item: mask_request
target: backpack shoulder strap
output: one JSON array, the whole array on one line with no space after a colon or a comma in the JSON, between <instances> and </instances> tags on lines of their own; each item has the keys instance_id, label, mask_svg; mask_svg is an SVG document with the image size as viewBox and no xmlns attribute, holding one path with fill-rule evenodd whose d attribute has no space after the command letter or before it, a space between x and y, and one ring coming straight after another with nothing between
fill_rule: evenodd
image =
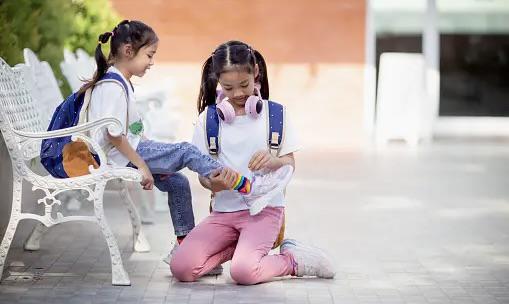
<instances>
[{"instance_id":1,"label":"backpack shoulder strap","mask_svg":"<svg viewBox=\"0 0 509 304\"><path fill-rule=\"evenodd\" d=\"M120 83L124 90L126 94L127 98L129 98L129 92L127 83L124 80L122 76L117 73L111 72L107 72L96 84L96 85L102 82L107 81L112 81ZM131 88L134 92L134 89L131 84Z\"/></svg>"},{"instance_id":2,"label":"backpack shoulder strap","mask_svg":"<svg viewBox=\"0 0 509 304\"><path fill-rule=\"evenodd\" d=\"M216 105L209 105L206 110L205 121L206 144L208 145L209 154L217 156L219 152L219 119L218 115L216 111Z\"/></svg>"},{"instance_id":3,"label":"backpack shoulder strap","mask_svg":"<svg viewBox=\"0 0 509 304\"><path fill-rule=\"evenodd\" d=\"M126 83L122 77L117 73L111 72L107 72L100 80L95 83L95 85L105 82L113 82L119 84L123 88L126 98L126 103L129 99L129 92L128 87ZM88 120L88 109L91 97L91 93L93 89L93 87L87 90L84 95L84 100L83 105L80 112L79 123L80 124ZM127 135L128 114L127 112L126 123L126 133ZM131 84L132 91L134 91L134 89Z\"/></svg>"},{"instance_id":4,"label":"backpack shoulder strap","mask_svg":"<svg viewBox=\"0 0 509 304\"><path fill-rule=\"evenodd\" d=\"M267 141L269 149L272 155L278 156L284 139L285 112L286 108L277 102L269 101L267 103L267 121L268 139ZM219 134L219 118L216 111L216 105L209 105L206 110L205 121L206 144L208 145L209 154L218 156L220 139Z\"/></svg>"},{"instance_id":5,"label":"backpack shoulder strap","mask_svg":"<svg viewBox=\"0 0 509 304\"><path fill-rule=\"evenodd\" d=\"M283 105L273 101L267 101L268 107L267 119L268 129L268 146L270 153L274 156L278 156L284 140L284 136L285 114L286 109Z\"/></svg>"}]
</instances>

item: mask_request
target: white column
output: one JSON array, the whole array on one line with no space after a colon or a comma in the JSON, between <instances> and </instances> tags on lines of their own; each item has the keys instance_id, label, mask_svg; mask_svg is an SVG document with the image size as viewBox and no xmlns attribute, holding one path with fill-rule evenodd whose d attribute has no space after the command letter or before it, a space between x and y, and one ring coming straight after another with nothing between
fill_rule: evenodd
<instances>
[{"instance_id":1,"label":"white column","mask_svg":"<svg viewBox=\"0 0 509 304\"><path fill-rule=\"evenodd\" d=\"M365 136L368 142L372 143L374 138L375 120L376 86L376 32L374 26L374 20L372 4L372 0L366 0L365 27L366 25L365 36L365 57L364 80L364 99L363 97L364 108L363 123Z\"/></svg>"},{"instance_id":2,"label":"white column","mask_svg":"<svg viewBox=\"0 0 509 304\"><path fill-rule=\"evenodd\" d=\"M427 0L427 5L424 23L424 28L422 42L423 53L425 58L426 80L426 100L423 109L427 109L423 128L423 135L424 139L430 140L433 134L433 127L438 118L440 91L440 57L440 47L438 23L438 16L436 0Z\"/></svg>"}]
</instances>

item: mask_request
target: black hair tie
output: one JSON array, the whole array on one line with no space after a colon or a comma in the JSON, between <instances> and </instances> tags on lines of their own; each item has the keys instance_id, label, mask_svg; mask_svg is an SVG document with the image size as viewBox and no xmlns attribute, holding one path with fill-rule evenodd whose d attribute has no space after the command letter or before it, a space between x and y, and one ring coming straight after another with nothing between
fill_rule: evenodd
<instances>
[{"instance_id":1,"label":"black hair tie","mask_svg":"<svg viewBox=\"0 0 509 304\"><path fill-rule=\"evenodd\" d=\"M100 35L99 34L99 39L98 43L100 44L104 44L107 43L110 37L113 36L113 32L106 32L104 33Z\"/></svg>"}]
</instances>

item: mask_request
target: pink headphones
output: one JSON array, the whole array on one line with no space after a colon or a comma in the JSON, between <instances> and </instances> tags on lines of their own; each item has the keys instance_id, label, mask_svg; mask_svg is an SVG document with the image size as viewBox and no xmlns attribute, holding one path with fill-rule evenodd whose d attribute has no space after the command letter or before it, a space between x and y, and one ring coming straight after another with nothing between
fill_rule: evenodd
<instances>
[{"instance_id":1,"label":"pink headphones","mask_svg":"<svg viewBox=\"0 0 509 304\"><path fill-rule=\"evenodd\" d=\"M233 107L230 103L228 99L221 90L217 92L216 106L216 110L219 116L224 122L229 124L232 123L236 115ZM254 118L258 118L263 108L263 103L260 92L259 88L255 85L255 91L256 95L252 95L247 98L245 105L245 110L248 116Z\"/></svg>"}]
</instances>

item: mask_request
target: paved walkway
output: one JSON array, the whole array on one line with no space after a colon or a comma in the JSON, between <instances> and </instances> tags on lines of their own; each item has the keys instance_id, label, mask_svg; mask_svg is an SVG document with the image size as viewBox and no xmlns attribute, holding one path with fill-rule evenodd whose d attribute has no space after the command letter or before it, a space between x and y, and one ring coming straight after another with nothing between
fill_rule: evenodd
<instances>
[{"instance_id":1,"label":"paved walkway","mask_svg":"<svg viewBox=\"0 0 509 304\"><path fill-rule=\"evenodd\" d=\"M289 303L509 303L509 143L440 142L413 152L397 146L379 153L339 151L319 152L308 151L297 154L297 172L288 190L287 235L321 246L334 257L338 272L336 280L300 279L278 279L268 283L249 287L235 285L230 278L227 262L224 275L206 278L196 283L179 283L172 278L168 266L160 260L170 248L173 238L169 214L157 213L156 224L144 226L153 249L151 253L132 253L127 214L115 193L108 193L107 215L123 252L123 259L132 282L130 287L111 287L110 263L106 245L98 229L92 225L74 223L55 227L43 238L41 251L25 253L20 247L31 226L28 222L21 225L8 258L9 267L0 286L0 303ZM194 204L198 220L207 215L207 193L199 188L193 177Z\"/></svg>"}]
</instances>

